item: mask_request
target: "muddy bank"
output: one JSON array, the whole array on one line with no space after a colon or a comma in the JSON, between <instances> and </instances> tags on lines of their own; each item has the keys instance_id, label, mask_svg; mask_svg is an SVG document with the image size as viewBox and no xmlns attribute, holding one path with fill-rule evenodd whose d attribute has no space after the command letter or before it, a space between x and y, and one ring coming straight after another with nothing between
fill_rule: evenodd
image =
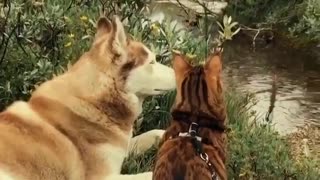
<instances>
[{"instance_id":1,"label":"muddy bank","mask_svg":"<svg viewBox=\"0 0 320 180\"><path fill-rule=\"evenodd\" d=\"M290 143L291 147L291 152L297 161L300 162L304 160L302 159L308 158L313 159L317 161L317 167L320 171L320 128L308 124L303 127L300 127L297 131L286 136L285 137L286 140Z\"/></svg>"}]
</instances>

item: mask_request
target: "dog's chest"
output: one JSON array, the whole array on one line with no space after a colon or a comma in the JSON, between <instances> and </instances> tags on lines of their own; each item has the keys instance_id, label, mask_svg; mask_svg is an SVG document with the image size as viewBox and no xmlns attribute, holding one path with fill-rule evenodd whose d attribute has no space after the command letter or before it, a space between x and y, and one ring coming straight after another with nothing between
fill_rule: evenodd
<instances>
[{"instance_id":1,"label":"dog's chest","mask_svg":"<svg viewBox=\"0 0 320 180\"><path fill-rule=\"evenodd\" d=\"M100 145L97 149L97 151L100 157L109 170L110 173L120 173L122 164L124 159L126 155L126 149L125 149L122 147L118 147L111 144L103 144L105 145Z\"/></svg>"},{"instance_id":2,"label":"dog's chest","mask_svg":"<svg viewBox=\"0 0 320 180\"><path fill-rule=\"evenodd\" d=\"M124 160L124 159L127 155L127 152L131 137L132 137L132 129L129 134L126 133L122 134L123 138L123 139L127 139L127 142L123 142L128 144L127 145L126 147L125 147L108 143L103 144L98 146L96 151L99 155L100 159L101 157L104 164L105 164L108 169L109 172L119 174L121 170L122 164Z\"/></svg>"}]
</instances>

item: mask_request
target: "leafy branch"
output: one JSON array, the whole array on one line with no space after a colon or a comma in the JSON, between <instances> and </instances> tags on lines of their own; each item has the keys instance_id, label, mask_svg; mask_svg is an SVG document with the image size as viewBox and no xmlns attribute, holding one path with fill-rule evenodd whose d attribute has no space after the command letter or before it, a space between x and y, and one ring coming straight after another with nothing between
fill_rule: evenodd
<instances>
[{"instance_id":1,"label":"leafy branch","mask_svg":"<svg viewBox=\"0 0 320 180\"><path fill-rule=\"evenodd\" d=\"M242 27L239 27L234 30L233 29L240 23L236 22L232 22L232 17L230 16L224 15L222 25L218 20L217 23L220 28L219 33L219 34L218 38L215 39L215 43L216 43L218 47L222 47L225 41L230 40L232 40L233 36L234 36L240 32L241 28Z\"/></svg>"}]
</instances>

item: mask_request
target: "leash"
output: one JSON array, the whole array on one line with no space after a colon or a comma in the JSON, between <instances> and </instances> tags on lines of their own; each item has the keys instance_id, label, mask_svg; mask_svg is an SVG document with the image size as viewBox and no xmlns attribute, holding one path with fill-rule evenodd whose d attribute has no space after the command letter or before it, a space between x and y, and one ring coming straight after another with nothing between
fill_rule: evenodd
<instances>
[{"instance_id":1,"label":"leash","mask_svg":"<svg viewBox=\"0 0 320 180\"><path fill-rule=\"evenodd\" d=\"M202 144L202 140L203 138L198 134L199 132L199 127L204 127L217 131L221 132L225 132L228 128L223 124L222 124L218 121L217 121L216 117L213 117L203 112L199 112L195 115L194 113L190 112L181 111L177 110L172 110L171 115L174 121L179 121L183 123L190 124L188 132L180 132L177 137L187 137L191 138L194 149L195 148L197 156L199 156L207 165L211 174L211 179L214 180L220 180L220 178L217 173L212 163L209 158L208 154L203 150ZM174 138L172 136L168 138L170 139Z\"/></svg>"},{"instance_id":2,"label":"leash","mask_svg":"<svg viewBox=\"0 0 320 180\"><path fill-rule=\"evenodd\" d=\"M187 132L180 132L178 136L181 137L188 137L192 138L192 143L194 147L196 150L197 155L206 163L209 168L211 175L212 180L220 180L220 179L214 168L212 163L210 162L209 157L207 153L203 151L202 144L202 137L198 135L198 133L199 125L196 123L194 122L193 121L189 127L189 131Z\"/></svg>"}]
</instances>

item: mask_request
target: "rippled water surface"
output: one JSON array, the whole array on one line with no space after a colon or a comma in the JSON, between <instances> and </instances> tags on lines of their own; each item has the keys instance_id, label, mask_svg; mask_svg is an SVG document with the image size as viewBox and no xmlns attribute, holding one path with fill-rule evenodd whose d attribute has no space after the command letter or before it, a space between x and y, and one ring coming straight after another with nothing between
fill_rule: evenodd
<instances>
[{"instance_id":1,"label":"rippled water surface","mask_svg":"<svg viewBox=\"0 0 320 180\"><path fill-rule=\"evenodd\" d=\"M237 89L254 93L258 101L253 108L259 113L261 118L265 116L271 103L271 95L275 93L275 100L273 112L270 117L276 128L282 133L286 133L294 131L297 126L300 126L307 122L313 123L315 125L320 125L320 57L313 54L304 52L298 52L295 50L274 45L270 45L269 47L252 50L250 43L244 40L238 39L227 46L224 55L224 66L225 80L234 85Z\"/></svg>"}]
</instances>

